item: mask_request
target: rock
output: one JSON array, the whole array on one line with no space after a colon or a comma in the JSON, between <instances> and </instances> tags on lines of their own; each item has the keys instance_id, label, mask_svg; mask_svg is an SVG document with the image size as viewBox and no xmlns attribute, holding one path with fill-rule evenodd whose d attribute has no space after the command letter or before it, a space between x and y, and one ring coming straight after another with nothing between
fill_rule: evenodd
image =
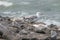
<instances>
[{"instance_id":1,"label":"rock","mask_svg":"<svg viewBox=\"0 0 60 40\"><path fill-rule=\"evenodd\" d=\"M52 24L48 26L51 30L57 30L58 28L56 25Z\"/></svg>"},{"instance_id":2,"label":"rock","mask_svg":"<svg viewBox=\"0 0 60 40\"><path fill-rule=\"evenodd\" d=\"M50 40L51 38L51 36L55 37L57 32L58 36L57 37L58 40L60 37L60 28L56 27L58 26L53 24L49 25L44 24L46 23L40 22L35 22L37 21L36 18L38 17L34 16L27 17L12 19L14 18L4 17L0 16L0 37L3 37L1 38L0 39L3 40L1 39L8 40ZM54 30L55 32L50 32ZM51 34L52 34L52 35L51 35Z\"/></svg>"},{"instance_id":3,"label":"rock","mask_svg":"<svg viewBox=\"0 0 60 40\"><path fill-rule=\"evenodd\" d=\"M0 39L1 40L6 40L4 39Z\"/></svg>"},{"instance_id":4,"label":"rock","mask_svg":"<svg viewBox=\"0 0 60 40\"><path fill-rule=\"evenodd\" d=\"M22 35L26 35L30 33L29 32L28 30L24 30L24 29L20 31L21 36Z\"/></svg>"},{"instance_id":5,"label":"rock","mask_svg":"<svg viewBox=\"0 0 60 40\"><path fill-rule=\"evenodd\" d=\"M51 33L51 40L57 40L57 32L52 30Z\"/></svg>"},{"instance_id":6,"label":"rock","mask_svg":"<svg viewBox=\"0 0 60 40\"><path fill-rule=\"evenodd\" d=\"M49 32L49 30L45 24L33 24L34 28L35 26L35 31L39 33L45 33ZM47 32L47 30L48 30L48 31Z\"/></svg>"},{"instance_id":7,"label":"rock","mask_svg":"<svg viewBox=\"0 0 60 40\"><path fill-rule=\"evenodd\" d=\"M24 17L24 19L23 19L25 22L32 23L36 22L37 18L36 20L37 16L30 16L28 17Z\"/></svg>"},{"instance_id":8,"label":"rock","mask_svg":"<svg viewBox=\"0 0 60 40\"><path fill-rule=\"evenodd\" d=\"M0 38L2 38L3 34L2 30L1 32L0 30Z\"/></svg>"}]
</instances>

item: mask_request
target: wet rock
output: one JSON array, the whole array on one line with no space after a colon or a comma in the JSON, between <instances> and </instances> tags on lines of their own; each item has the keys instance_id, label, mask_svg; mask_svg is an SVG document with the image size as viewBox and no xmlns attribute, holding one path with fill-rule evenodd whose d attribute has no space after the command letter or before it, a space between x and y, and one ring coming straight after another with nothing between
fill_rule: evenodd
<instances>
[{"instance_id":1,"label":"wet rock","mask_svg":"<svg viewBox=\"0 0 60 40\"><path fill-rule=\"evenodd\" d=\"M54 34L52 36L55 36L56 33L58 33L60 35L60 30L58 29L57 25L51 24L51 25L46 25L45 23L42 22L36 22L37 20L36 19L37 17L36 16L25 17L21 19L19 18L19 19L13 19L8 17L2 17L2 16L0 17L0 37L3 37L3 39L5 39L5 40L50 40L51 39L51 35L52 33ZM60 38L60 36L57 37L58 40ZM51 32L53 29L55 32ZM58 32L56 32L57 30ZM56 32L56 33L55 32Z\"/></svg>"},{"instance_id":2,"label":"wet rock","mask_svg":"<svg viewBox=\"0 0 60 40\"><path fill-rule=\"evenodd\" d=\"M28 17L24 17L23 21L24 20L26 22L30 23L34 23L36 20L37 16L30 16Z\"/></svg>"},{"instance_id":3,"label":"wet rock","mask_svg":"<svg viewBox=\"0 0 60 40\"><path fill-rule=\"evenodd\" d=\"M29 40L31 39L24 38L21 40Z\"/></svg>"},{"instance_id":4,"label":"wet rock","mask_svg":"<svg viewBox=\"0 0 60 40\"><path fill-rule=\"evenodd\" d=\"M39 40L36 38L32 38L29 40Z\"/></svg>"},{"instance_id":5,"label":"wet rock","mask_svg":"<svg viewBox=\"0 0 60 40\"><path fill-rule=\"evenodd\" d=\"M51 31L50 30L51 34L51 40L57 40L57 35L58 37L57 33L58 35L58 27L56 25L52 24L50 25L49 26L49 27Z\"/></svg>"},{"instance_id":6,"label":"wet rock","mask_svg":"<svg viewBox=\"0 0 60 40\"><path fill-rule=\"evenodd\" d=\"M51 30L57 30L58 28L56 25L52 24L48 26Z\"/></svg>"},{"instance_id":7,"label":"wet rock","mask_svg":"<svg viewBox=\"0 0 60 40\"><path fill-rule=\"evenodd\" d=\"M29 34L29 31L25 29L24 31L24 29L20 31L20 34L25 35Z\"/></svg>"},{"instance_id":8,"label":"wet rock","mask_svg":"<svg viewBox=\"0 0 60 40\"><path fill-rule=\"evenodd\" d=\"M3 34L2 30L1 32L0 30L0 38L2 38Z\"/></svg>"},{"instance_id":9,"label":"wet rock","mask_svg":"<svg viewBox=\"0 0 60 40\"><path fill-rule=\"evenodd\" d=\"M43 31L40 30L36 31L36 33L45 34L47 34Z\"/></svg>"},{"instance_id":10,"label":"wet rock","mask_svg":"<svg viewBox=\"0 0 60 40\"><path fill-rule=\"evenodd\" d=\"M57 40L57 32L52 30L51 33L51 40Z\"/></svg>"}]
</instances>

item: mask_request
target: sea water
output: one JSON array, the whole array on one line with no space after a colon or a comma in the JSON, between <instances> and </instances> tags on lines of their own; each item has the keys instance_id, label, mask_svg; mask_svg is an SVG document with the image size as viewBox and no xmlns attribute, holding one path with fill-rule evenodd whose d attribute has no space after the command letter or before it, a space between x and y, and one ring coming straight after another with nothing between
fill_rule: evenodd
<instances>
[{"instance_id":1,"label":"sea water","mask_svg":"<svg viewBox=\"0 0 60 40\"><path fill-rule=\"evenodd\" d=\"M48 24L48 25L52 23L55 24L59 25L60 21L60 0L0 0L0 15L3 16L15 17L19 17L32 15L36 15L36 14L39 16L40 16L40 21L42 21ZM41 15L38 14L36 13L40 13Z\"/></svg>"}]
</instances>

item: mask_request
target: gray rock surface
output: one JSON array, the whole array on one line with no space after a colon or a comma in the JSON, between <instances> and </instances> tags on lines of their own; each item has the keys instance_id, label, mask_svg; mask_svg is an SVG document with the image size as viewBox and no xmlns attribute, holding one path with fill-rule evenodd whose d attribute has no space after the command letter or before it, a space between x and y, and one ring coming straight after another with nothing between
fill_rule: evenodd
<instances>
[{"instance_id":1,"label":"gray rock surface","mask_svg":"<svg viewBox=\"0 0 60 40\"><path fill-rule=\"evenodd\" d=\"M39 22L39 23L37 23L35 22L35 17L32 16L32 17L28 17L28 18L25 17L25 18L22 17L22 19L20 20L21 19L17 20L17 19L13 19L8 17L2 17L2 16L0 16L0 40L50 40L51 39L51 36L58 36L58 35L55 35L56 33L55 32L57 31L57 34L60 34L59 32L60 30L59 31L56 25L52 25L52 24L51 25L48 25L46 26L46 24L45 23ZM53 35L51 31L54 30ZM57 40L59 39L60 36L59 37L57 37ZM32 22L31 20L33 20ZM12 19L12 20L11 19ZM13 21L14 20L14 21ZM34 26L33 26L34 25ZM51 34L52 34L52 35Z\"/></svg>"}]
</instances>

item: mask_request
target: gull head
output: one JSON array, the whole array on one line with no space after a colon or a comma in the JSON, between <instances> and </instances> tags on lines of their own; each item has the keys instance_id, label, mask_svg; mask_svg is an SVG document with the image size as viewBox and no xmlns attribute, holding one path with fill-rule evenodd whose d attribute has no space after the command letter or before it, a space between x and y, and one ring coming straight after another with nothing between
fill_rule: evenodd
<instances>
[{"instance_id":1,"label":"gull head","mask_svg":"<svg viewBox=\"0 0 60 40\"><path fill-rule=\"evenodd\" d=\"M38 17L40 17L41 13L42 12L37 12L36 15Z\"/></svg>"}]
</instances>

